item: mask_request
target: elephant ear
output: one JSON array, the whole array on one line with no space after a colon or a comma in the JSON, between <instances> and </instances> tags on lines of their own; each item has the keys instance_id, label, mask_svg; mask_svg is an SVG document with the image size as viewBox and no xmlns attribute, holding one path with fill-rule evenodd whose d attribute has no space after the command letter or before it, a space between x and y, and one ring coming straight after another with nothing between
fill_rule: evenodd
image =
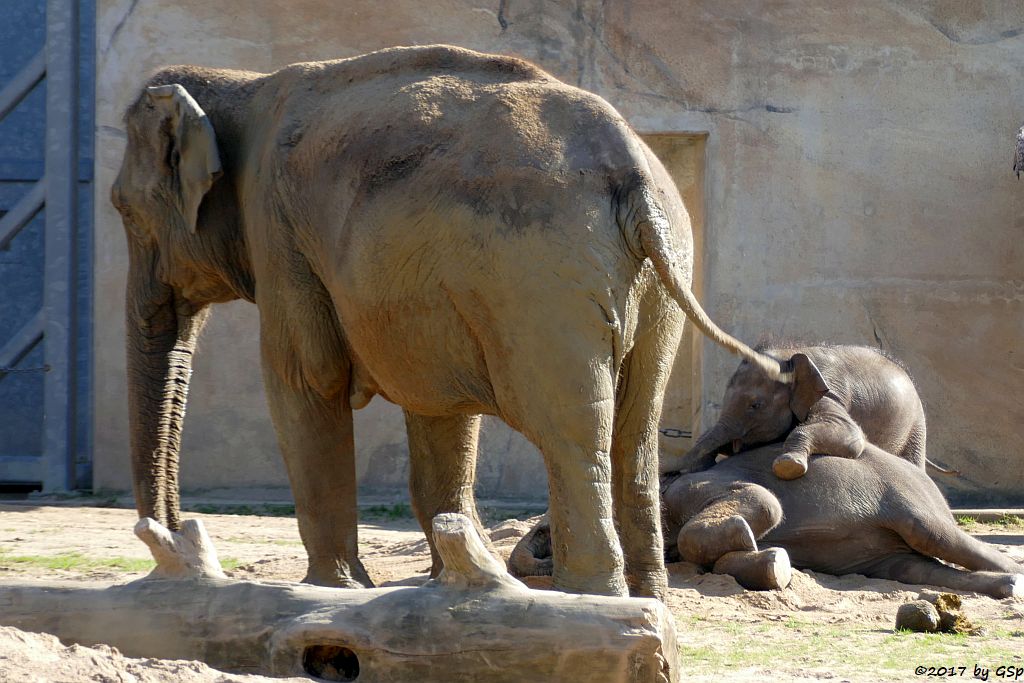
<instances>
[{"instance_id":1,"label":"elephant ear","mask_svg":"<svg viewBox=\"0 0 1024 683\"><path fill-rule=\"evenodd\" d=\"M790 401L790 407L797 419L801 422L805 421L812 406L818 402L830 389L827 383L816 366L805 353L796 353L786 364L788 371L792 373L792 389Z\"/></svg>"},{"instance_id":2,"label":"elephant ear","mask_svg":"<svg viewBox=\"0 0 1024 683\"><path fill-rule=\"evenodd\" d=\"M155 108L162 113L165 129L171 138L167 158L172 173L177 176L178 198L185 225L190 233L195 233L199 208L205 195L222 172L221 163L214 130L205 112L183 86L178 84L147 87L147 95Z\"/></svg>"}]
</instances>

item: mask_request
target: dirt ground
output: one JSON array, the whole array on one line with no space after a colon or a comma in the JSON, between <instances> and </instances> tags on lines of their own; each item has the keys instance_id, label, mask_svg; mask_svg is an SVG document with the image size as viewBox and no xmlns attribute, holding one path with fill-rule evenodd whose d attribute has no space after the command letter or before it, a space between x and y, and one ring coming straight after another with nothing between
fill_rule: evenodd
<instances>
[{"instance_id":1,"label":"dirt ground","mask_svg":"<svg viewBox=\"0 0 1024 683\"><path fill-rule=\"evenodd\" d=\"M744 591L730 577L701 573L693 564L670 564L670 590L666 601L676 618L684 679L702 681L823 680L858 682L885 680L909 681L930 678L927 667L955 667L952 677L977 678L1012 680L1015 673L998 667L1024 668L1024 602L1004 601L963 593L966 615L985 630L980 636L894 633L892 627L898 605L915 598L921 587L855 576L838 577L798 571L790 588L778 592ZM145 547L133 536L134 510L88 506L75 501L56 505L0 504L0 584L7 578L106 580L119 583L143 576L152 565ZM111 648L64 647L55 639L0 628L0 681L257 681L260 677L226 676L197 663L126 659ZM305 571L305 560L294 517L188 513L204 521L228 575L242 580L299 580ZM363 509L360 546L369 574L378 585L425 581L430 563L425 541L407 507L399 505ZM1024 564L1024 524L970 523L966 530L996 545ZM523 519L502 520L516 511L491 511L487 518L497 548L506 556L530 524Z\"/></svg>"}]
</instances>

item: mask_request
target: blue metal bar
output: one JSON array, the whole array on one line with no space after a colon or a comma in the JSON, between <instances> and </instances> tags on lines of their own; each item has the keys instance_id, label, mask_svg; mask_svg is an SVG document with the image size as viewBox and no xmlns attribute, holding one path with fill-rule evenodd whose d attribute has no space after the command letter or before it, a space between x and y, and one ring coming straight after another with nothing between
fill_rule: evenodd
<instances>
[{"instance_id":1,"label":"blue metal bar","mask_svg":"<svg viewBox=\"0 0 1024 683\"><path fill-rule=\"evenodd\" d=\"M22 197L12 209L0 219L0 249L6 249L11 241L35 216L43 208L46 198L46 181L45 177L33 185L32 189Z\"/></svg>"},{"instance_id":2,"label":"blue metal bar","mask_svg":"<svg viewBox=\"0 0 1024 683\"><path fill-rule=\"evenodd\" d=\"M35 316L16 333L0 350L0 368L11 367L17 364L24 356L28 354L43 337L44 320L41 312L37 312ZM0 381L6 376L3 371L0 371Z\"/></svg>"},{"instance_id":3,"label":"blue metal bar","mask_svg":"<svg viewBox=\"0 0 1024 683\"><path fill-rule=\"evenodd\" d=\"M76 263L78 120L79 9L77 0L47 0L46 73L47 77L45 166L46 171L45 286L43 309L45 320L45 362L50 368L44 379L43 491L66 490L74 487L75 443L75 366L76 308L74 302Z\"/></svg>"},{"instance_id":4,"label":"blue metal bar","mask_svg":"<svg viewBox=\"0 0 1024 683\"><path fill-rule=\"evenodd\" d=\"M0 120L4 117L19 104L46 75L47 60L45 50L41 50L0 92Z\"/></svg>"}]
</instances>

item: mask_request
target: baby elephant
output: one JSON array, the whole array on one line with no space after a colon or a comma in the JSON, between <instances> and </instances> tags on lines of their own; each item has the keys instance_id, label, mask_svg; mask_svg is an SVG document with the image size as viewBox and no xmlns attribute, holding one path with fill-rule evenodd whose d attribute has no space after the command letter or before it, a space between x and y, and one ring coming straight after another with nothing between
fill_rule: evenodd
<instances>
[{"instance_id":1,"label":"baby elephant","mask_svg":"<svg viewBox=\"0 0 1024 683\"><path fill-rule=\"evenodd\" d=\"M743 586L758 589L784 587L791 560L793 566L839 575L855 573L877 578L977 592L997 598L1024 596L1024 569L1001 551L968 535L957 527L943 495L923 470L868 443L858 460L815 455L807 475L795 481L782 481L772 473L773 464L786 447L776 443L721 462L705 472L681 475L665 485L662 496L666 548L676 547L682 559L734 575Z\"/></svg>"},{"instance_id":2,"label":"baby elephant","mask_svg":"<svg viewBox=\"0 0 1024 683\"><path fill-rule=\"evenodd\" d=\"M706 471L680 475L663 485L662 499L667 554L734 576L742 586L752 589L785 588L795 567L839 575L855 573L870 577L975 592L997 598L1024 597L1024 568L995 548L964 533L955 524L945 499L923 470L868 443L857 460L815 455L807 475L791 482L780 480L772 471L773 463L786 447L781 444L768 445L719 463ZM517 576L550 574L550 539L542 521L518 543L509 560L510 571Z\"/></svg>"},{"instance_id":3,"label":"baby elephant","mask_svg":"<svg viewBox=\"0 0 1024 683\"><path fill-rule=\"evenodd\" d=\"M745 362L741 365L728 381L720 419L685 455L661 459L661 473L702 471L712 466L719 451L728 446L734 454L746 447L773 442L789 432L784 449L772 466L777 477L789 480L805 475L810 454L822 454L855 459L863 453L867 441L920 467L925 467L926 426L923 407L913 382L902 367L879 351L864 346L809 346L766 348L766 353L783 361L793 378L789 383L773 381Z\"/></svg>"}]
</instances>

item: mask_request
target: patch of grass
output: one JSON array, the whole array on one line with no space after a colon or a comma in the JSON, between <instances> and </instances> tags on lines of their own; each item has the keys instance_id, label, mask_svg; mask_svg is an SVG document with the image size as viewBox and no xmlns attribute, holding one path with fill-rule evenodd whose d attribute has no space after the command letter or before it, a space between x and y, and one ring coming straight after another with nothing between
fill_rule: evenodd
<instances>
[{"instance_id":1,"label":"patch of grass","mask_svg":"<svg viewBox=\"0 0 1024 683\"><path fill-rule=\"evenodd\" d=\"M225 538L225 542L235 543L256 544L262 545L266 544L282 546L302 546L301 540L271 539L236 536Z\"/></svg>"},{"instance_id":2,"label":"patch of grass","mask_svg":"<svg viewBox=\"0 0 1024 683\"><path fill-rule=\"evenodd\" d=\"M359 509L360 520L387 521L394 521L410 519L415 516L409 504L405 503L396 503L391 505L376 505L364 507Z\"/></svg>"},{"instance_id":3,"label":"patch of grass","mask_svg":"<svg viewBox=\"0 0 1024 683\"><path fill-rule=\"evenodd\" d=\"M973 516L963 515L957 515L955 518L958 525L965 528L969 528L973 527L977 525L977 520Z\"/></svg>"},{"instance_id":4,"label":"patch of grass","mask_svg":"<svg viewBox=\"0 0 1024 683\"><path fill-rule=\"evenodd\" d=\"M1008 529L1024 528L1024 518L1018 515L1005 514L1000 517L982 523L1002 527ZM958 525L969 530L981 524L975 517L966 515L956 515L956 521Z\"/></svg>"},{"instance_id":5,"label":"patch of grass","mask_svg":"<svg viewBox=\"0 0 1024 683\"><path fill-rule=\"evenodd\" d=\"M295 506L291 504L259 504L255 505L226 503L226 504L199 503L182 507L186 510L203 514L242 515L255 516L286 517L295 515Z\"/></svg>"},{"instance_id":6,"label":"patch of grass","mask_svg":"<svg viewBox=\"0 0 1024 683\"><path fill-rule=\"evenodd\" d=\"M242 561L237 558L228 557L226 558L220 558L220 562L222 569L226 571L230 571L236 569L243 565Z\"/></svg>"},{"instance_id":7,"label":"patch of grass","mask_svg":"<svg viewBox=\"0 0 1024 683\"><path fill-rule=\"evenodd\" d=\"M1024 527L1024 518L1016 515L1005 514L991 523L995 525L1009 528Z\"/></svg>"},{"instance_id":8,"label":"patch of grass","mask_svg":"<svg viewBox=\"0 0 1024 683\"><path fill-rule=\"evenodd\" d=\"M152 570L155 564L152 560L117 556L108 558L98 558L87 556L77 552L69 552L55 555L11 555L4 553L0 553L0 566L11 567L26 566L56 570L85 571L99 569L111 569L127 572L139 572Z\"/></svg>"},{"instance_id":9,"label":"patch of grass","mask_svg":"<svg viewBox=\"0 0 1024 683\"><path fill-rule=\"evenodd\" d=\"M950 661L1009 661L1013 654L1019 653L1020 644L1012 634L1002 630L985 635L897 633L880 631L875 627L852 623L834 624L815 624L791 618L785 621L762 624L738 623L693 619L692 627L696 642L687 644L686 628L680 630L680 654L690 674L697 676L738 669L770 669L774 677L786 678L786 667L803 672L820 668L838 676L856 673L862 675L869 672L879 680L910 678L916 666L949 666Z\"/></svg>"},{"instance_id":10,"label":"patch of grass","mask_svg":"<svg viewBox=\"0 0 1024 683\"><path fill-rule=\"evenodd\" d=\"M91 557L77 552L62 553L55 555L11 555L0 551L0 567L30 567L54 570L77 571L87 571L101 569L108 569L130 573L151 571L156 565L152 559L134 558L119 556L104 558ZM220 558L222 569L231 570L241 566L241 561L236 558Z\"/></svg>"},{"instance_id":11,"label":"patch of grass","mask_svg":"<svg viewBox=\"0 0 1024 683\"><path fill-rule=\"evenodd\" d=\"M488 526L510 519L525 520L543 514L544 509L527 509L516 507L507 508L505 507L481 507L478 511L483 525Z\"/></svg>"}]
</instances>

